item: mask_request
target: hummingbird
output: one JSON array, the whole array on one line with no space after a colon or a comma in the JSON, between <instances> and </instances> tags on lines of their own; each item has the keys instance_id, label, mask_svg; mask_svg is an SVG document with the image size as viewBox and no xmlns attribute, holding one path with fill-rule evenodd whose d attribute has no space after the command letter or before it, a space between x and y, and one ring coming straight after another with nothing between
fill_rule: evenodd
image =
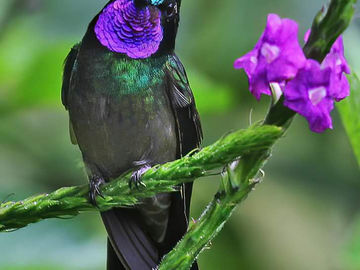
<instances>
[{"instance_id":1,"label":"hummingbird","mask_svg":"<svg viewBox=\"0 0 360 270\"><path fill-rule=\"evenodd\" d=\"M130 184L139 185L143 174L150 168L182 157L199 148L203 137L199 115L184 67L174 51L177 32L179 24L181 0L110 0L90 23L82 41L73 47L65 60L62 90L62 102L69 114L69 129L72 143L78 145L82 155L89 181L90 188L89 201L96 205L96 196L101 195L100 186L132 170ZM177 187L177 192L159 194L151 198L142 200L140 204L131 208L111 210L100 214L108 234L107 270L117 269L145 270L155 268L166 253L170 252L187 230L192 189L192 182ZM190 269L198 269L196 261Z\"/></svg>"}]
</instances>

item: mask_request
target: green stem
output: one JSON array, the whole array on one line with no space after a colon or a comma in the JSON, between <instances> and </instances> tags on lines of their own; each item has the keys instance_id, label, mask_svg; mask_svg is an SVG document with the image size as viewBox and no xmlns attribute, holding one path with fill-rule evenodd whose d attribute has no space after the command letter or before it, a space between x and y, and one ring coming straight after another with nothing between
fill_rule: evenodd
<instances>
[{"instance_id":1,"label":"green stem","mask_svg":"<svg viewBox=\"0 0 360 270\"><path fill-rule=\"evenodd\" d=\"M354 13L357 0L332 0L327 9L323 9L318 13L313 22L311 30L311 34L309 38L307 43L304 48L304 51L307 57L314 59L320 62L325 58L327 54L330 50L333 44L336 40L346 29L349 25L352 20Z\"/></svg>"},{"instance_id":2,"label":"green stem","mask_svg":"<svg viewBox=\"0 0 360 270\"><path fill-rule=\"evenodd\" d=\"M159 270L173 269L182 270L189 269L196 257L208 246L211 241L223 227L225 223L230 217L237 204L247 197L248 193L252 190L252 185L249 185L239 193L227 196L223 195L219 198L215 197L202 215L199 220L190 225L188 232L182 240L165 259L164 259L159 267ZM181 257L177 255L182 254ZM207 233L209 232L215 232L213 233Z\"/></svg>"},{"instance_id":3,"label":"green stem","mask_svg":"<svg viewBox=\"0 0 360 270\"><path fill-rule=\"evenodd\" d=\"M62 188L52 193L39 195L17 202L8 202L0 205L0 231L7 231L21 228L44 219L68 216L74 216L84 211L92 211L96 210L105 211L115 207L126 207L135 205L142 199L154 196L158 193L168 192L172 192L176 190L174 187L184 182L188 182L192 181L196 178L207 175L209 171L222 167L242 155L255 151L260 151L268 148L283 134L281 128L270 126L256 126L256 125L244 130L240 130L223 137L213 144L196 153L168 163L154 167L148 171L143 175L142 180L146 187L142 187L131 189L128 184L130 179L131 173L122 176L101 188L104 198L98 197L97 202L99 209L94 208L88 199L89 189L88 185L76 187Z\"/></svg>"},{"instance_id":4,"label":"green stem","mask_svg":"<svg viewBox=\"0 0 360 270\"><path fill-rule=\"evenodd\" d=\"M252 191L256 184L260 182L259 179L251 181L244 182L244 184L237 186L233 183L239 183L242 177L241 170L238 170L240 162L235 161L232 165L228 166L228 172L223 175L222 180L223 185L230 187L220 191L216 195L212 201L207 207L199 219L199 220L190 225L187 233L174 249L167 255L163 259L158 269L159 270L176 269L181 270L185 270L189 269L197 257L211 242L222 229L231 216L234 210L241 202L247 198L248 194ZM263 166L265 159L260 163L258 163L257 169L259 169Z\"/></svg>"}]
</instances>

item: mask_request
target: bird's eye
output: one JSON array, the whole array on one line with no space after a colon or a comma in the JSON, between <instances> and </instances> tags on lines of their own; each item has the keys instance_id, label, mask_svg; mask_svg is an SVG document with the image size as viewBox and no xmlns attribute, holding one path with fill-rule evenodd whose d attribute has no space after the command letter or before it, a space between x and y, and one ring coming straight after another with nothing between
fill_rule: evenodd
<instances>
[{"instance_id":1,"label":"bird's eye","mask_svg":"<svg viewBox=\"0 0 360 270\"><path fill-rule=\"evenodd\" d=\"M177 4L171 3L170 3L166 6L165 11L165 16L168 18L173 17L177 12Z\"/></svg>"}]
</instances>

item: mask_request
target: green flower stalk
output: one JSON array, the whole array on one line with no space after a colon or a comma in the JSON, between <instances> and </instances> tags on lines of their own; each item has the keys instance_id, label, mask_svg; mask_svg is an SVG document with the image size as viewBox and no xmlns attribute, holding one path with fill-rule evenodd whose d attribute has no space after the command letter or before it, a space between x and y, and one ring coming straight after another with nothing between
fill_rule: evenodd
<instances>
[{"instance_id":1,"label":"green flower stalk","mask_svg":"<svg viewBox=\"0 0 360 270\"><path fill-rule=\"evenodd\" d=\"M317 62L322 62L336 40L347 28L352 20L354 13L357 0L332 0L328 7L329 8L324 8L318 13L313 22L309 39L304 48L304 51L307 57L319 61Z\"/></svg>"},{"instance_id":2,"label":"green flower stalk","mask_svg":"<svg viewBox=\"0 0 360 270\"><path fill-rule=\"evenodd\" d=\"M47 218L56 218L74 216L84 211L105 211L115 207L127 207L135 205L142 199L151 197L158 193L175 191L175 186L185 182L189 182L199 177L205 176L212 170L223 167L240 156L255 151L267 150L278 139L282 136L283 130L279 127L255 125L245 130L240 130L223 137L213 144L196 153L184 157L178 160L154 167L145 173L142 178L143 185L136 188L130 188L128 184L132 173L129 173L112 182L101 187L103 197L97 197L98 210L89 203L89 185L74 187L62 188L52 193L39 195L17 202L8 202L0 205L0 231L9 231L18 229Z\"/></svg>"}]
</instances>

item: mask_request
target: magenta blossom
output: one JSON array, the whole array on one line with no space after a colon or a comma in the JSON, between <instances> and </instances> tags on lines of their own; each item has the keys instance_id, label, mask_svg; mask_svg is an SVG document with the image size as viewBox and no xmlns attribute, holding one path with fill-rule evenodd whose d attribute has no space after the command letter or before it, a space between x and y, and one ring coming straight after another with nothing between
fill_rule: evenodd
<instances>
[{"instance_id":1,"label":"magenta blossom","mask_svg":"<svg viewBox=\"0 0 360 270\"><path fill-rule=\"evenodd\" d=\"M270 86L273 90L274 99L278 98L281 94L284 94L284 105L294 111L303 116L308 120L311 130L315 132L322 132L328 128L332 128L332 120L330 114L334 107L334 101L340 101L349 95L350 89L349 83L344 73L350 73L350 68L344 56L344 50L343 41L341 35L335 42L330 51L321 64L314 60L307 59L299 45L297 37L298 29L297 23L289 19L282 19L277 15L270 13L265 30L260 39L252 51L235 61L235 68L243 68L248 76L250 91L259 100L262 94L272 95ZM307 41L310 35L310 30L305 34L305 41Z\"/></svg>"},{"instance_id":2,"label":"magenta blossom","mask_svg":"<svg viewBox=\"0 0 360 270\"><path fill-rule=\"evenodd\" d=\"M331 81L330 94L336 101L340 101L350 95L350 85L347 78L345 74L350 74L350 68L344 55L344 49L342 37L340 36L336 41L330 51L330 52L323 61L322 66L325 68L330 67L333 73L333 76L331 76Z\"/></svg>"},{"instance_id":3,"label":"magenta blossom","mask_svg":"<svg viewBox=\"0 0 360 270\"><path fill-rule=\"evenodd\" d=\"M284 105L303 116L308 120L311 130L315 132L322 132L328 128L332 128L332 120L330 114L334 107L334 102L329 93L330 85L330 79L332 75L332 71L331 68L323 68L317 61L309 59L306 63L305 67L299 71L296 77L286 85L284 92L285 100Z\"/></svg>"},{"instance_id":4,"label":"magenta blossom","mask_svg":"<svg viewBox=\"0 0 360 270\"><path fill-rule=\"evenodd\" d=\"M331 68L333 74L330 79L331 81L331 85L329 90L330 94L336 101L340 101L350 95L350 85L346 76L344 73L350 74L350 68L344 55L344 48L342 36L340 36L335 42L332 47L330 51L323 61L321 66L324 68ZM311 30L308 30L304 38L306 43L311 33Z\"/></svg>"},{"instance_id":5,"label":"magenta blossom","mask_svg":"<svg viewBox=\"0 0 360 270\"><path fill-rule=\"evenodd\" d=\"M243 68L248 76L250 90L255 97L259 100L262 94L271 95L270 83L282 83L295 77L299 69L304 66L306 59L300 46L297 38L298 32L298 26L296 22L290 19L281 19L277 14L269 14L265 30L260 39L252 51L235 61L234 67L238 69Z\"/></svg>"}]
</instances>

